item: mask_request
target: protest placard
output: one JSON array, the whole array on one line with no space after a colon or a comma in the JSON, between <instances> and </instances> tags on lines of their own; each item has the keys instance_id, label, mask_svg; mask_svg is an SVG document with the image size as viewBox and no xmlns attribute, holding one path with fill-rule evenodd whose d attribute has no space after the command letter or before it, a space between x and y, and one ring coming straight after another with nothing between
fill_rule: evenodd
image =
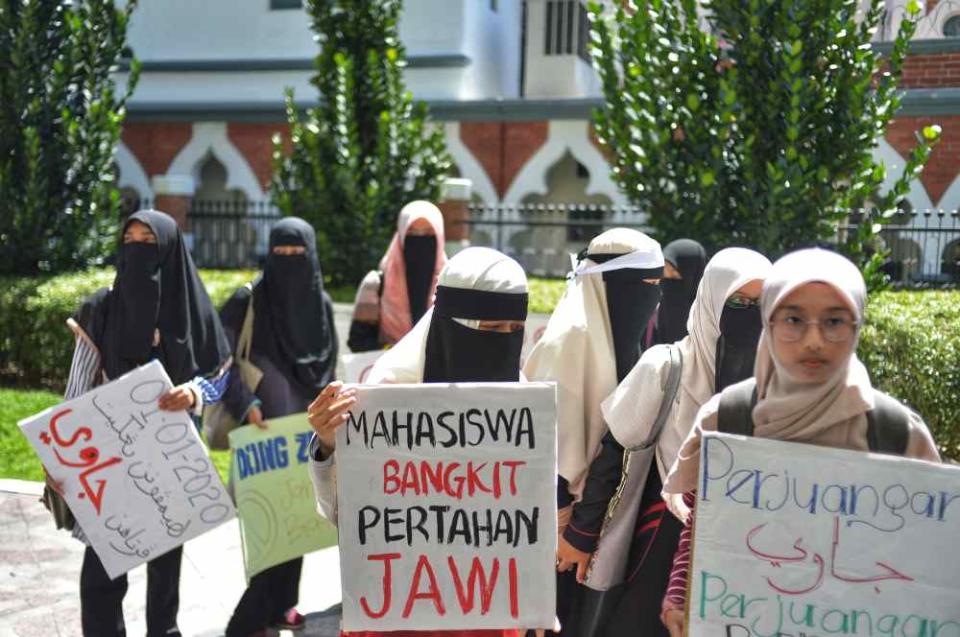
<instances>
[{"instance_id":1,"label":"protest placard","mask_svg":"<svg viewBox=\"0 0 960 637\"><path fill-rule=\"evenodd\" d=\"M306 414L301 413L267 421L265 430L249 425L233 430L229 436L232 451L231 478L240 523L245 571L248 579L270 567L338 543L336 529L318 514L312 484L307 470L308 448L312 433Z\"/></svg>"},{"instance_id":2,"label":"protest placard","mask_svg":"<svg viewBox=\"0 0 960 637\"><path fill-rule=\"evenodd\" d=\"M345 383L356 384L361 384L366 382L367 377L377 360L384 354L386 350L381 349L372 351L352 354L344 354L340 357L343 367L343 375L342 379Z\"/></svg>"},{"instance_id":3,"label":"protest placard","mask_svg":"<svg viewBox=\"0 0 960 637\"><path fill-rule=\"evenodd\" d=\"M81 396L18 423L53 480L60 482L66 502L111 579L216 527L234 515L234 508L188 413L159 411L158 398L173 386L160 363L154 361Z\"/></svg>"},{"instance_id":4,"label":"protest placard","mask_svg":"<svg viewBox=\"0 0 960 637\"><path fill-rule=\"evenodd\" d=\"M556 391L553 383L361 386L348 422L339 429L336 450L344 630L402 630L534 627L552 627L555 615L556 485Z\"/></svg>"},{"instance_id":5,"label":"protest placard","mask_svg":"<svg viewBox=\"0 0 960 637\"><path fill-rule=\"evenodd\" d=\"M721 635L736 637L855 635L866 637L960 637L960 551L955 550L960 531L960 468L943 465L801 444L707 433L703 438L691 575L688 631L691 636Z\"/></svg>"}]
</instances>

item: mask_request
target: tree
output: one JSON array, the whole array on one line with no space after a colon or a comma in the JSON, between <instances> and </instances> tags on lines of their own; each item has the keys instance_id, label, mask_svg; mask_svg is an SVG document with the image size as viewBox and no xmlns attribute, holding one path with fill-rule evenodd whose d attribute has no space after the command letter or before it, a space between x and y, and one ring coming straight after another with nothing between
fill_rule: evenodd
<instances>
[{"instance_id":1,"label":"tree","mask_svg":"<svg viewBox=\"0 0 960 637\"><path fill-rule=\"evenodd\" d=\"M137 82L139 65L133 60L125 93L119 98L111 74L125 47L126 31L135 0L118 9L114 0L0 0L0 273L33 274L71 269L102 261L115 245L121 198L113 183L112 161L125 113L125 104Z\"/></svg>"},{"instance_id":2,"label":"tree","mask_svg":"<svg viewBox=\"0 0 960 637\"><path fill-rule=\"evenodd\" d=\"M404 204L415 199L436 200L451 164L441 130L427 131L427 105L415 101L404 86L405 51L398 34L400 0L309 0L307 6L321 51L316 58L312 84L319 89L321 104L308 110L302 120L288 89L286 103L287 117L291 132L292 152L286 155L281 137L275 136L273 198L283 214L303 217L314 225L328 281L335 285L354 284L375 264L395 229L397 213Z\"/></svg>"},{"instance_id":3,"label":"tree","mask_svg":"<svg viewBox=\"0 0 960 637\"><path fill-rule=\"evenodd\" d=\"M897 213L896 205L924 166L940 128L926 127L909 157L904 174L886 194L878 193L887 171L871 154L901 104L896 87L921 5L912 1L888 56L882 56L870 42L883 14L884 1L873 0L867 14L859 13L860 0L705 0L646 0L618 4L613 12L591 1L591 52L603 86L607 107L594 115L599 139L613 155L615 179L629 198L649 211L650 224L663 240L692 235L714 248L732 244L751 245L774 256L800 245L837 236L837 227L853 211L865 210L857 230L849 234L845 249L875 277L878 261L865 256L883 222Z\"/></svg>"}]
</instances>

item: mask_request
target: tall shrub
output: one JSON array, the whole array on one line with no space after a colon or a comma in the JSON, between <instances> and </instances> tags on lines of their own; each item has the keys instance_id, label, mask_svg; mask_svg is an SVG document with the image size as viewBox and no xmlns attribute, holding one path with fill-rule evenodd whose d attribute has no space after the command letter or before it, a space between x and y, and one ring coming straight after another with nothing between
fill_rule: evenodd
<instances>
[{"instance_id":1,"label":"tall shrub","mask_svg":"<svg viewBox=\"0 0 960 637\"><path fill-rule=\"evenodd\" d=\"M119 8L114 0L0 0L0 273L32 274L67 270L101 262L115 244L115 230L120 208L120 196L113 183L112 160L121 132L126 102L138 81L139 65L133 60L125 90L119 93L111 74L125 48L127 26L136 1L132 0Z\"/></svg>"},{"instance_id":2,"label":"tall shrub","mask_svg":"<svg viewBox=\"0 0 960 637\"><path fill-rule=\"evenodd\" d=\"M412 199L438 200L444 177L451 166L441 129L428 127L426 105L415 101L404 85L405 50L399 39L398 22L402 3L398 0L309 0L306 4L320 48L312 82L319 91L320 104L300 116L291 90L287 94L287 118L291 130L292 152L286 154L282 138L275 137L273 199L284 214L303 217L314 224L327 278L334 285L355 284L369 268L374 267L394 229L398 210Z\"/></svg>"}]
</instances>

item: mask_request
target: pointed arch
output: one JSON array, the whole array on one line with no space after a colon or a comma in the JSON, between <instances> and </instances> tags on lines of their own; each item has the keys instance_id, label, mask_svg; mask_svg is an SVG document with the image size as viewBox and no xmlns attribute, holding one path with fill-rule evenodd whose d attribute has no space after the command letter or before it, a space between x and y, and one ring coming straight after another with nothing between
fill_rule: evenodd
<instances>
[{"instance_id":1,"label":"pointed arch","mask_svg":"<svg viewBox=\"0 0 960 637\"><path fill-rule=\"evenodd\" d=\"M249 200L260 200L264 198L264 193L254 172L242 154L229 140L226 122L199 122L193 124L193 134L190 140L173 160L168 170L169 175L191 175L198 183L200 169L209 155L213 155L227 170L227 189L236 189L242 191Z\"/></svg>"}]
</instances>

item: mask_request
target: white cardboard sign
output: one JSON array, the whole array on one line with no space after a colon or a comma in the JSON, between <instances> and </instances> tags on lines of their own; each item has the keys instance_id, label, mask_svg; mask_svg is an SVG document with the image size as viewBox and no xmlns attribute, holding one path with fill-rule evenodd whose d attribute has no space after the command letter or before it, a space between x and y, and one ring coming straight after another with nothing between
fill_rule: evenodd
<instances>
[{"instance_id":1,"label":"white cardboard sign","mask_svg":"<svg viewBox=\"0 0 960 637\"><path fill-rule=\"evenodd\" d=\"M102 562L111 579L161 555L210 530L234 516L234 508L188 413L159 411L158 398L173 386L160 363L154 361L83 395L18 423L52 478L61 483L68 506Z\"/></svg>"},{"instance_id":2,"label":"white cardboard sign","mask_svg":"<svg viewBox=\"0 0 960 637\"><path fill-rule=\"evenodd\" d=\"M555 618L556 482L556 385L543 383L462 384L359 386L357 407L339 431L336 450L344 630L401 630L551 628Z\"/></svg>"},{"instance_id":3,"label":"white cardboard sign","mask_svg":"<svg viewBox=\"0 0 960 637\"><path fill-rule=\"evenodd\" d=\"M855 635L865 637L960 637L960 553L955 546L960 535L960 471L955 467L899 458L776 441L706 433L702 447L689 604L689 635L735 637Z\"/></svg>"}]
</instances>

